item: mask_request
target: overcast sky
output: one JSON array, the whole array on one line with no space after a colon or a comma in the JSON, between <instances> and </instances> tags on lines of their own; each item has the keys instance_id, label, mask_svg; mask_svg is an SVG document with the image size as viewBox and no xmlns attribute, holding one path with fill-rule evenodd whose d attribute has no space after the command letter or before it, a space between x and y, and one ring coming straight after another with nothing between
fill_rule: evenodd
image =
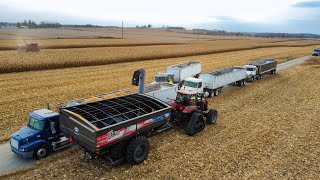
<instances>
[{"instance_id":1,"label":"overcast sky","mask_svg":"<svg viewBox=\"0 0 320 180\"><path fill-rule=\"evenodd\" d=\"M229 31L264 32L289 32L298 33L300 32L320 34L320 25L319 21L320 15L320 0L309 1L307 0L267 0L261 1L255 0L195 0L191 1L183 0L115 0L111 1L107 0L0 0L0 21L7 21L12 22L30 19L40 22L45 20L59 22L65 24L76 24L121 25L122 19L127 26L131 26L145 24L151 24L155 26L170 25L183 26L189 28L223 29Z\"/></svg>"}]
</instances>

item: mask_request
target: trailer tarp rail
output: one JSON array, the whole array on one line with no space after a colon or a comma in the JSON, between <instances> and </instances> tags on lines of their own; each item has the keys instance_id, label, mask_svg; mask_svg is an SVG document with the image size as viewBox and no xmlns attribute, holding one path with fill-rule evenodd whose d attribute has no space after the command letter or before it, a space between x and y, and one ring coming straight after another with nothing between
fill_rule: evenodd
<instances>
[{"instance_id":1,"label":"trailer tarp rail","mask_svg":"<svg viewBox=\"0 0 320 180\"><path fill-rule=\"evenodd\" d=\"M256 61L250 63L250 65L261 65L275 62L275 60L270 58L266 59L263 59Z\"/></svg>"},{"instance_id":2,"label":"trailer tarp rail","mask_svg":"<svg viewBox=\"0 0 320 180\"><path fill-rule=\"evenodd\" d=\"M193 64L199 64L199 62L192 61L184 63L171 66L169 67L172 68L183 68L189 66Z\"/></svg>"},{"instance_id":3,"label":"trailer tarp rail","mask_svg":"<svg viewBox=\"0 0 320 180\"><path fill-rule=\"evenodd\" d=\"M83 118L98 129L102 128L125 121L141 116L160 110L167 108L167 105L153 98L144 95L138 94L131 94L133 95L124 96L110 99L106 99L99 101L78 105L64 108L63 109L74 113Z\"/></svg>"},{"instance_id":4,"label":"trailer tarp rail","mask_svg":"<svg viewBox=\"0 0 320 180\"><path fill-rule=\"evenodd\" d=\"M211 72L206 73L212 75L217 76L228 73L238 70L245 69L241 67L229 67L231 68L227 68Z\"/></svg>"}]
</instances>

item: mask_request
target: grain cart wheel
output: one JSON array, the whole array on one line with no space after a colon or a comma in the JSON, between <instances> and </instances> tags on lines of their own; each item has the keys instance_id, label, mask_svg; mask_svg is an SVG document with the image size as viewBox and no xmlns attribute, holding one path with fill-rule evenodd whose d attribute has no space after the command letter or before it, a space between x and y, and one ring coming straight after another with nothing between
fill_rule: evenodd
<instances>
[{"instance_id":1,"label":"grain cart wheel","mask_svg":"<svg viewBox=\"0 0 320 180\"><path fill-rule=\"evenodd\" d=\"M40 159L44 158L49 154L49 150L46 145L43 145L35 149L35 151L33 153L33 157L36 159Z\"/></svg>"},{"instance_id":2,"label":"grain cart wheel","mask_svg":"<svg viewBox=\"0 0 320 180\"><path fill-rule=\"evenodd\" d=\"M214 109L210 109L208 113L207 114L207 123L210 124L215 124L217 120L218 115L218 111Z\"/></svg>"},{"instance_id":3,"label":"grain cart wheel","mask_svg":"<svg viewBox=\"0 0 320 180\"><path fill-rule=\"evenodd\" d=\"M197 112L194 112L189 121L186 129L186 133L187 135L192 136L201 131L204 129L205 125L202 114Z\"/></svg>"},{"instance_id":4,"label":"grain cart wheel","mask_svg":"<svg viewBox=\"0 0 320 180\"><path fill-rule=\"evenodd\" d=\"M126 158L129 164L139 164L143 162L146 158L148 156L149 148L149 142L146 137L142 136L137 136L139 137L135 137L129 144L127 149Z\"/></svg>"}]
</instances>

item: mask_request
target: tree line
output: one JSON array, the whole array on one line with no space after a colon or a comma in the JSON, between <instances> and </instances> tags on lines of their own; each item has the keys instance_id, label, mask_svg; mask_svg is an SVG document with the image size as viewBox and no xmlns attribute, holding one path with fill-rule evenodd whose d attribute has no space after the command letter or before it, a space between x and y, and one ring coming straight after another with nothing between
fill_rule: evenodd
<instances>
[{"instance_id":1,"label":"tree line","mask_svg":"<svg viewBox=\"0 0 320 180\"><path fill-rule=\"evenodd\" d=\"M17 27L20 28L26 27L29 28L58 28L63 26L59 23L53 22L47 22L43 21L38 24L35 22L31 20L25 20L22 22L17 22Z\"/></svg>"}]
</instances>

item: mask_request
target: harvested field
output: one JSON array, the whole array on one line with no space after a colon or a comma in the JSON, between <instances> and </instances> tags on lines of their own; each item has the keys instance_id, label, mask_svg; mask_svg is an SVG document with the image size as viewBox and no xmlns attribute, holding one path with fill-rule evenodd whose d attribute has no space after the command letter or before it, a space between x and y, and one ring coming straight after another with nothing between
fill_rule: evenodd
<instances>
[{"instance_id":1,"label":"harvested field","mask_svg":"<svg viewBox=\"0 0 320 180\"><path fill-rule=\"evenodd\" d=\"M203 43L197 43L166 45L157 46L153 45L145 46L117 47L90 48L54 49L45 49L37 53L20 53L16 51L0 51L0 73L20 72L27 71L66 68L74 67L100 65L150 60L191 56L198 55L215 54L215 53L236 51L269 47L305 47L309 46L309 51L310 53L315 46L315 44L319 44L319 41L295 41L268 43L244 40L237 41L218 41Z\"/></svg>"},{"instance_id":2,"label":"harvested field","mask_svg":"<svg viewBox=\"0 0 320 180\"><path fill-rule=\"evenodd\" d=\"M65 152L57 154L41 161L33 168L3 176L1 178L18 179L33 178L86 179L94 178L113 179L126 179L130 178L139 179L147 178L166 179L181 179L185 178L198 179L237 179L241 178L248 179L320 179L320 144L319 140L320 134L320 122L319 118L320 110L319 97L320 87L319 81L320 75L319 64L310 62L282 72L272 77L268 77L243 88L235 87L223 92L222 96L209 100L210 106L218 109L220 114L217 125L207 127L203 132L194 137L187 137L182 130L173 130L151 138L151 150L147 160L143 164L136 166L122 165L118 167L110 167L102 160L89 161L84 159L83 153L77 148L73 148Z\"/></svg>"},{"instance_id":3,"label":"harvested field","mask_svg":"<svg viewBox=\"0 0 320 180\"><path fill-rule=\"evenodd\" d=\"M6 140L10 137L12 133L19 129L27 122L26 118L29 112L35 109L43 108L47 101L54 105L58 102L64 102L70 100L94 95L125 88L130 86L132 74L134 70L141 68L146 68L148 81L151 82L156 71L160 72L165 70L166 66L191 60L196 60L202 62L203 71L208 71L235 65L241 66L253 60L261 58L272 57L277 58L280 63L296 57L300 57L310 53L311 47L298 48L292 47L286 47L284 48L269 48L252 50L248 50L199 56L194 56L179 58L162 59L150 61L144 61L89 67L73 68L54 70L41 71L17 73L3 74L0 75L0 93L4 98L0 98L0 141Z\"/></svg>"}]
</instances>

